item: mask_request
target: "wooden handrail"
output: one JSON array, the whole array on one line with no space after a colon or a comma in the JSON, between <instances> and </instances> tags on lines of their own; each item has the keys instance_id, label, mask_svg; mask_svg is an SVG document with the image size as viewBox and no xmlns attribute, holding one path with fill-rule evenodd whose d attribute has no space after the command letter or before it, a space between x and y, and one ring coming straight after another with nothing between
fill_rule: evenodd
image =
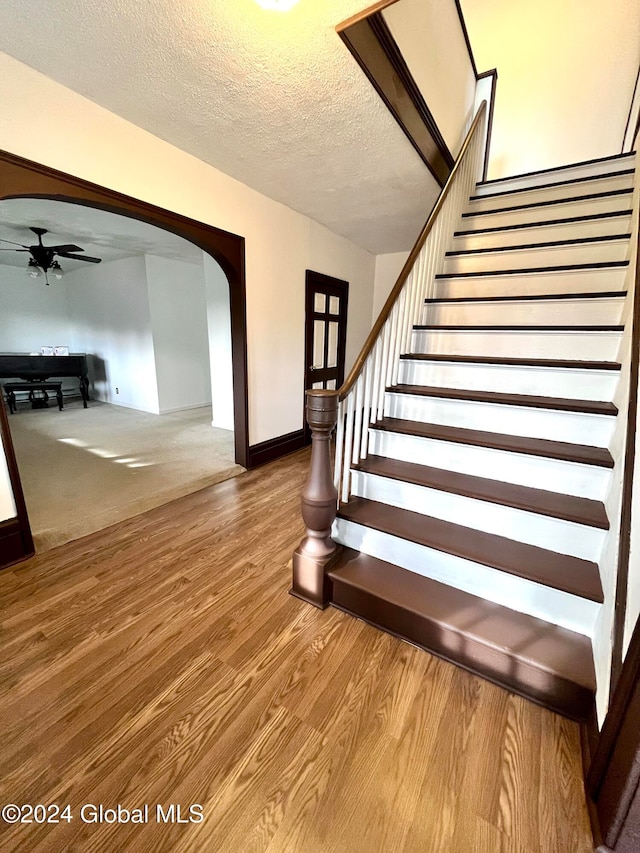
<instances>
[{"instance_id":1,"label":"wooden handrail","mask_svg":"<svg viewBox=\"0 0 640 853\"><path fill-rule=\"evenodd\" d=\"M403 267L397 280L386 301L376 322L372 328L346 380L337 392L340 401L344 400L353 387L360 374L393 307L411 271L416 260L434 225L451 187L456 174L473 137L475 131L487 107L487 102L483 100L478 110L449 176L420 234Z\"/></svg>"}]
</instances>

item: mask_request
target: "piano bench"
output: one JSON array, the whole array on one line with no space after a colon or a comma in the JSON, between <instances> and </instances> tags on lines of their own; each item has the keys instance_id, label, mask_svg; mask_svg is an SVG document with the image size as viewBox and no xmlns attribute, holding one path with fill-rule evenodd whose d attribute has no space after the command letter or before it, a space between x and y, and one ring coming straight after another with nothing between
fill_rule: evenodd
<instances>
[{"instance_id":1,"label":"piano bench","mask_svg":"<svg viewBox=\"0 0 640 853\"><path fill-rule=\"evenodd\" d=\"M48 407L49 396L47 391L55 391L59 411L63 409L62 382L36 381L25 381L23 382L17 382L5 383L3 386L10 413L16 412L16 392L28 392L29 396L28 398L32 404L32 408L43 408ZM35 391L43 392L43 396L39 397L34 396Z\"/></svg>"}]
</instances>

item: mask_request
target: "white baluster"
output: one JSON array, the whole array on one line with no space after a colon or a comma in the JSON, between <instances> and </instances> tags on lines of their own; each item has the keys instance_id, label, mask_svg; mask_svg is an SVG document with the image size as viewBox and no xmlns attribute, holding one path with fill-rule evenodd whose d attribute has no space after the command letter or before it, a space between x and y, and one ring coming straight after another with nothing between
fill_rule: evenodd
<instances>
[{"instance_id":1,"label":"white baluster","mask_svg":"<svg viewBox=\"0 0 640 853\"><path fill-rule=\"evenodd\" d=\"M347 398L345 435L342 480L342 502L346 503L349 497L350 479L350 463L353 435L353 429L355 389L352 389Z\"/></svg>"},{"instance_id":2,"label":"white baluster","mask_svg":"<svg viewBox=\"0 0 640 853\"><path fill-rule=\"evenodd\" d=\"M374 353L375 352L371 408L370 423L375 424L379 418L378 409L378 403L382 372L382 359L383 341L384 329L376 342Z\"/></svg>"},{"instance_id":3,"label":"white baluster","mask_svg":"<svg viewBox=\"0 0 640 853\"><path fill-rule=\"evenodd\" d=\"M340 496L340 490L342 465L344 455L344 414L345 406L344 401L340 401L338 409L337 423L335 441L334 478L334 484ZM341 501L339 496L338 503Z\"/></svg>"},{"instance_id":4,"label":"white baluster","mask_svg":"<svg viewBox=\"0 0 640 853\"><path fill-rule=\"evenodd\" d=\"M371 410L371 400L372 384L374 361L374 352L372 352L367 359L364 369L365 374L364 387L364 400L363 419L360 450L360 459L366 459L368 452L368 448L369 426Z\"/></svg>"},{"instance_id":5,"label":"white baluster","mask_svg":"<svg viewBox=\"0 0 640 853\"><path fill-rule=\"evenodd\" d=\"M361 441L361 432L363 421L364 391L364 376L362 371L357 381L355 391L355 407L354 430L352 449L352 462L355 466L359 461L359 453Z\"/></svg>"},{"instance_id":6,"label":"white baluster","mask_svg":"<svg viewBox=\"0 0 640 853\"><path fill-rule=\"evenodd\" d=\"M377 400L378 420L384 417L384 398L386 387L386 371L391 332L391 317L389 317L385 323L383 331L383 344L381 356L380 371L380 379L378 389Z\"/></svg>"}]
</instances>

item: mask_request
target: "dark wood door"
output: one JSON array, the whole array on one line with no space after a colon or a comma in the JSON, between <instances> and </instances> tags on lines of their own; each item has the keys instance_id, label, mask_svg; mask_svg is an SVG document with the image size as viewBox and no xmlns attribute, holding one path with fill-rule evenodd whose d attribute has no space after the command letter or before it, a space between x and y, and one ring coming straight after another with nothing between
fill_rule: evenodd
<instances>
[{"instance_id":1,"label":"dark wood door","mask_svg":"<svg viewBox=\"0 0 640 853\"><path fill-rule=\"evenodd\" d=\"M306 274L305 374L305 389L315 389L338 390L344 381L348 293L348 282L307 269ZM305 420L305 435L309 440L310 436Z\"/></svg>"}]
</instances>

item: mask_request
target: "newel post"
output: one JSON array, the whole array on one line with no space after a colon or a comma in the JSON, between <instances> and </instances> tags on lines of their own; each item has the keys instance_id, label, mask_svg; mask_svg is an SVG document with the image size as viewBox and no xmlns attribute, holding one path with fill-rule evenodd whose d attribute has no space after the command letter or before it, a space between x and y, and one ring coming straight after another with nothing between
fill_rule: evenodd
<instances>
[{"instance_id":1,"label":"newel post","mask_svg":"<svg viewBox=\"0 0 640 853\"><path fill-rule=\"evenodd\" d=\"M329 564L341 550L331 538L331 527L337 511L337 491L333 483L330 450L331 435L337 423L338 403L338 393L334 391L312 390L306 392L306 415L312 436L311 462L309 476L301 494L301 510L306 529L306 535L293 555L293 579L292 594L320 608L324 608L328 603L328 588L325 574Z\"/></svg>"}]
</instances>

